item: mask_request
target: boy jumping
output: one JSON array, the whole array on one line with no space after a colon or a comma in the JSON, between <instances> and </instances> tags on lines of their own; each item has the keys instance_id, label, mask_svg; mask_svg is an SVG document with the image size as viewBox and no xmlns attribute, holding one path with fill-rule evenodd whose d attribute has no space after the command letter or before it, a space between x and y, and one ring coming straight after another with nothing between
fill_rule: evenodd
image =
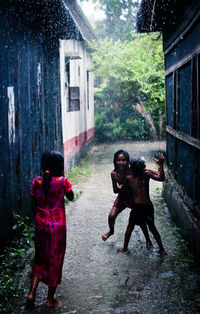
<instances>
[{"instance_id":1,"label":"boy jumping","mask_svg":"<svg viewBox=\"0 0 200 314\"><path fill-rule=\"evenodd\" d=\"M159 234L154 223L154 208L149 195L149 183L150 179L158 181L164 181L165 177L163 166L163 161L164 157L162 153L159 153L157 159L154 159L159 166L158 171L146 169L146 166L144 160L140 158L135 158L131 159L130 166L132 173L127 175L127 181L132 191L132 198L133 202L131 207L132 209L130 213L129 222L125 233L124 244L123 248L118 252L124 253L127 251L130 238L135 225L140 225L146 223L150 231L153 235L159 247L159 251L162 256L166 254Z\"/></svg>"}]
</instances>

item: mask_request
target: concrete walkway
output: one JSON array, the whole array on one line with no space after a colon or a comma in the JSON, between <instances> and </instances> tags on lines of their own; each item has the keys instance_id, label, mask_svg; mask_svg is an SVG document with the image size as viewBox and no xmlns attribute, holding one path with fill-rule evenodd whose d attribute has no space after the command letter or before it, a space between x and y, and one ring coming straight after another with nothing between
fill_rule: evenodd
<instances>
[{"instance_id":1,"label":"concrete walkway","mask_svg":"<svg viewBox=\"0 0 200 314\"><path fill-rule=\"evenodd\" d=\"M131 156L143 155L146 160L147 168L157 169L153 159L155 152L165 150L165 143L132 143L94 146L91 151L91 165L93 173L88 182L84 182L73 187L73 191L83 191L83 195L75 202L66 207L67 217L67 247L63 272L63 279L57 290L57 298L64 302L62 306L51 310L46 310L44 306L47 290L44 284L40 284L38 291L35 309L30 313L100 313L104 314L115 313L196 313L200 312L200 273L191 256L185 248L184 244L177 235L177 231L169 216L167 207L161 196L162 183L151 180L151 197L155 207L155 223L160 233L165 248L168 254L165 258L161 258L157 252L158 248L153 238L154 249L150 253L146 249L145 239L138 226L134 229L129 246L130 251L128 255L117 254L117 248L122 247L124 235L128 220L130 209L125 209L117 218L115 228L115 235L111 237L104 243L100 236L108 230L107 218L115 197L112 191L110 173L113 168L112 158L115 151L122 148L128 151ZM22 309L22 313L28 312Z\"/></svg>"}]
</instances>

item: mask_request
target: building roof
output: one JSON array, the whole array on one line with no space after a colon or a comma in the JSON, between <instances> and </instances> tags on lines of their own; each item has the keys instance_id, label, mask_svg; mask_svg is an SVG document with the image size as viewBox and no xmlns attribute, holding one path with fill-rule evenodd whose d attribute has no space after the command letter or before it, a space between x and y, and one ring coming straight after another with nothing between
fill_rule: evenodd
<instances>
[{"instance_id":1,"label":"building roof","mask_svg":"<svg viewBox=\"0 0 200 314\"><path fill-rule=\"evenodd\" d=\"M96 38L93 30L88 20L84 14L81 8L77 2L76 0L64 0L65 3L69 10L71 15L75 21L79 28L82 35L85 40L92 40Z\"/></svg>"},{"instance_id":2,"label":"building roof","mask_svg":"<svg viewBox=\"0 0 200 314\"><path fill-rule=\"evenodd\" d=\"M173 16L173 8L172 4L173 0L142 0L137 14L137 20L136 25L138 33L139 32L149 32L162 31L165 29L166 25Z\"/></svg>"},{"instance_id":3,"label":"building roof","mask_svg":"<svg viewBox=\"0 0 200 314\"><path fill-rule=\"evenodd\" d=\"M189 22L189 17L191 20L193 16L200 8L200 1L192 0L142 0L137 14L137 19L136 26L138 32L156 32L154 31L170 32L174 30L179 24L183 24Z\"/></svg>"},{"instance_id":4,"label":"building roof","mask_svg":"<svg viewBox=\"0 0 200 314\"><path fill-rule=\"evenodd\" d=\"M0 3L0 11L4 10L4 14L8 16L10 20L12 20L14 27L21 28L22 25L33 30L42 32L47 33L53 36L59 37L61 39L67 39L86 40L94 38L92 29L78 4L77 5L76 0L67 1L65 0L8 0Z\"/></svg>"}]
</instances>

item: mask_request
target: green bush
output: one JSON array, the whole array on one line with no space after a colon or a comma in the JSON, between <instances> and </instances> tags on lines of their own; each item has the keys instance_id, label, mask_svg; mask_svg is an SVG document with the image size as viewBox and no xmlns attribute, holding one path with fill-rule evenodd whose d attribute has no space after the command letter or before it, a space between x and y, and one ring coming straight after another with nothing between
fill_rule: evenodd
<instances>
[{"instance_id":1,"label":"green bush","mask_svg":"<svg viewBox=\"0 0 200 314\"><path fill-rule=\"evenodd\" d=\"M130 119L132 118L126 118L124 121L119 118L112 119L114 120L110 122L107 121L106 114L101 113L97 113L95 116L95 140L97 143L110 142L114 142L120 140L145 140L149 139L147 130L144 123L141 118L137 118Z\"/></svg>"},{"instance_id":2,"label":"green bush","mask_svg":"<svg viewBox=\"0 0 200 314\"><path fill-rule=\"evenodd\" d=\"M13 239L9 245L0 256L0 274L1 272L0 281L0 313L21 313L16 307L16 303L20 295L24 292L24 288L20 288L19 285L23 275L22 271L27 261L26 257L27 251L29 248L33 247L33 239L34 229L30 222L30 219L27 217L24 218L14 212L14 217L15 223L13 227Z\"/></svg>"}]
</instances>

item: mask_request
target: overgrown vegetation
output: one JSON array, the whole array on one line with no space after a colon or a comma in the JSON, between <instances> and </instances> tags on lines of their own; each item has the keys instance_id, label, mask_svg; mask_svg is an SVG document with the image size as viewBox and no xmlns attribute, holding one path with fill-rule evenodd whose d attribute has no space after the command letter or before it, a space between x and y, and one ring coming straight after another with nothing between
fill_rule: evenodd
<instances>
[{"instance_id":1,"label":"overgrown vegetation","mask_svg":"<svg viewBox=\"0 0 200 314\"><path fill-rule=\"evenodd\" d=\"M194 262L194 257L192 253L190 251L188 246L188 242L184 239L181 233L181 229L176 226L171 217L170 217L169 221L172 228L172 234L177 244L178 254L178 259L181 265L182 264L189 264ZM155 206L156 210L156 214L160 216L161 217L165 217L168 210L168 208L166 212L166 204L163 198L163 189L159 187L157 187L153 195L153 202Z\"/></svg>"},{"instance_id":2,"label":"overgrown vegetation","mask_svg":"<svg viewBox=\"0 0 200 314\"><path fill-rule=\"evenodd\" d=\"M89 164L89 159L88 154L85 154L81 160L80 163L79 167L77 166L71 169L69 173L69 174L66 175L72 185L72 187L80 182L86 182L89 178L92 172L92 171ZM75 189L74 194L74 198L73 202L74 202L81 196L83 192L81 191L76 191ZM70 202L65 196L65 203L67 206Z\"/></svg>"},{"instance_id":3,"label":"overgrown vegetation","mask_svg":"<svg viewBox=\"0 0 200 314\"><path fill-rule=\"evenodd\" d=\"M177 227L174 230L174 235L175 235L177 239L177 243L179 244L178 248L179 252L179 258L181 263L184 264L189 264L193 262L194 260L193 254L189 251L188 246L188 242L184 239L183 238L181 234L181 229Z\"/></svg>"},{"instance_id":4,"label":"overgrown vegetation","mask_svg":"<svg viewBox=\"0 0 200 314\"><path fill-rule=\"evenodd\" d=\"M0 281L0 313L21 313L17 308L16 310L15 304L18 298L23 294L25 287L19 288L19 282L23 277L23 273L24 265L31 259L27 254L28 249L33 248L33 239L34 229L29 217L22 217L14 212L14 217L15 223L13 226L13 239L9 245L5 250L0 256L0 274L1 272Z\"/></svg>"},{"instance_id":5,"label":"overgrown vegetation","mask_svg":"<svg viewBox=\"0 0 200 314\"><path fill-rule=\"evenodd\" d=\"M81 196L83 192L81 191L76 192L75 190L74 194L74 198L72 202L74 202ZM70 204L71 201L68 200L67 197L64 198L65 204L66 205Z\"/></svg>"},{"instance_id":6,"label":"overgrown vegetation","mask_svg":"<svg viewBox=\"0 0 200 314\"><path fill-rule=\"evenodd\" d=\"M95 88L95 138L97 143L106 142L111 142L121 140L156 140L165 138L165 119L166 121L165 106L164 73L164 59L162 45L162 38L161 33L147 34L138 34L136 30L136 21L140 0L92 0L95 4L103 10L105 15L104 19L96 21L93 28L98 39L91 43L92 55L94 62L94 66L93 71L96 77Z\"/></svg>"},{"instance_id":7,"label":"overgrown vegetation","mask_svg":"<svg viewBox=\"0 0 200 314\"><path fill-rule=\"evenodd\" d=\"M92 171L89 164L89 158L88 154L84 154L86 155L81 159L79 166L72 168L68 174L67 173L67 177L72 185L73 186L81 181L82 182L83 182L87 181L90 176L92 172Z\"/></svg>"},{"instance_id":8,"label":"overgrown vegetation","mask_svg":"<svg viewBox=\"0 0 200 314\"><path fill-rule=\"evenodd\" d=\"M114 42L112 39L104 39L90 44L94 51L92 54L94 62L94 66L93 70L96 76L99 77L99 83L95 90L95 131L96 141L99 142L122 140L146 140L151 139L156 140L163 138L164 134L165 118L165 102L164 79L164 62L162 48L162 38L154 41L146 34L135 34L130 41L123 42L119 40Z\"/></svg>"}]
</instances>

